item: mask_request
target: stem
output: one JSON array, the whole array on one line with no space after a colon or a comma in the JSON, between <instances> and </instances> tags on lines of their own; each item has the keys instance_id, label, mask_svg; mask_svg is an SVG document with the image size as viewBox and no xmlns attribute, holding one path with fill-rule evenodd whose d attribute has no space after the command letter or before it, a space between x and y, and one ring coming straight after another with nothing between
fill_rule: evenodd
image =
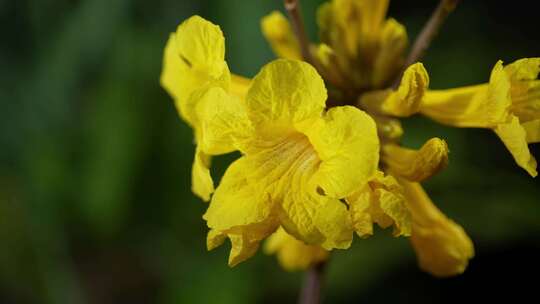
<instances>
[{"instance_id":1,"label":"stem","mask_svg":"<svg viewBox=\"0 0 540 304\"><path fill-rule=\"evenodd\" d=\"M302 55L305 61L309 63L313 64L312 57L309 48L309 40L306 33L300 9L300 5L299 0L284 0L284 6L288 13L294 31L299 43L301 50Z\"/></svg>"},{"instance_id":2,"label":"stem","mask_svg":"<svg viewBox=\"0 0 540 304\"><path fill-rule=\"evenodd\" d=\"M326 265L324 261L309 268L305 276L303 286L300 295L298 303L301 304L319 304L321 297L321 290L325 265Z\"/></svg>"},{"instance_id":3,"label":"stem","mask_svg":"<svg viewBox=\"0 0 540 304\"><path fill-rule=\"evenodd\" d=\"M393 87L396 88L398 87L403 73L408 66L418 61L422 58L444 22L448 16L455 8L459 1L460 0L441 0L422 30L416 39L408 56L406 59L402 70L395 81Z\"/></svg>"}]
</instances>

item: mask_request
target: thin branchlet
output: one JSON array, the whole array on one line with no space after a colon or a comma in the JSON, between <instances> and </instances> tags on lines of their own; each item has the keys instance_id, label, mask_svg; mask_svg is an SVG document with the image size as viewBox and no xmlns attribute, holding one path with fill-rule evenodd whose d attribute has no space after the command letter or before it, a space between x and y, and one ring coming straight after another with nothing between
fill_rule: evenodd
<instances>
[{"instance_id":1,"label":"thin branchlet","mask_svg":"<svg viewBox=\"0 0 540 304\"><path fill-rule=\"evenodd\" d=\"M310 52L310 44L305 29L301 13L299 0L284 0L284 4L285 8L288 13L292 26L299 43L301 50L302 56L306 62L313 64L313 59Z\"/></svg>"},{"instance_id":2,"label":"thin branchlet","mask_svg":"<svg viewBox=\"0 0 540 304\"><path fill-rule=\"evenodd\" d=\"M319 304L321 301L321 294L322 284L326 262L322 262L317 264L310 267L306 272L303 285L298 302L300 304Z\"/></svg>"}]
</instances>

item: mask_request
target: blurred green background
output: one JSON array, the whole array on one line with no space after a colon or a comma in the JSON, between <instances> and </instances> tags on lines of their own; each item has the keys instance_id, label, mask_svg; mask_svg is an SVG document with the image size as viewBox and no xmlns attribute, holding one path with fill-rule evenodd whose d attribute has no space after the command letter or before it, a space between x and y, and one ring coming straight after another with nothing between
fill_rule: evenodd
<instances>
[{"instance_id":1,"label":"blurred green background","mask_svg":"<svg viewBox=\"0 0 540 304\"><path fill-rule=\"evenodd\" d=\"M251 77L274 56L259 32L259 18L275 9L282 10L281 1L195 0L96 0L18 1L0 1L0 163L0 303L294 303L302 275L282 271L274 258L261 253L233 269L227 267L228 244L212 252L205 251L205 224L201 217L207 205L190 193L190 173L193 150L191 129L178 118L171 99L159 85L163 48L169 34L184 19L196 13L221 26L226 38L228 64L234 72ZM445 128L419 117L406 120L405 144L415 148L434 135L447 139L451 150L450 167L425 185L439 208L464 226L476 244L477 255L464 275L441 281L419 271L407 239L392 239L385 230L369 240L356 240L351 250L336 252L329 266L325 294L327 303L389 303L394 302L453 303L464 299L464 293L484 300L535 295L535 283L523 274L539 272L540 236L540 180L531 178L517 166L500 141L489 130ZM540 56L540 39L534 2L507 2L504 7L494 1L463 1L444 26L424 61L434 89L485 82L498 58L508 62L524 57ZM436 4L434 0L392 2L389 13L408 27L410 38L414 38ZM314 14L319 1L303 0L303 14L312 40L316 39ZM213 175L219 177L233 156L218 157ZM533 153L539 158L539 146L531 146Z\"/></svg>"}]
</instances>

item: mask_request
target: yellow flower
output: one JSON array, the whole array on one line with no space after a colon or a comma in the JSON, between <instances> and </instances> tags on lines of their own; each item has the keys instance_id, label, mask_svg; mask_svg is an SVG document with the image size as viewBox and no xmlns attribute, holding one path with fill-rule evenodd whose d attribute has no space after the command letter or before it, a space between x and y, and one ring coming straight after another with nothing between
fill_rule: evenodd
<instances>
[{"instance_id":1,"label":"yellow flower","mask_svg":"<svg viewBox=\"0 0 540 304\"><path fill-rule=\"evenodd\" d=\"M431 202L418 183L439 172L448 163L448 147L443 140L436 138L430 140L418 151L401 147L398 143L403 131L397 117L405 117L425 110L428 98L429 76L420 62L408 67L397 90L386 89L401 69L403 51L408 43L405 28L392 19L385 20L388 1L358 0L334 0L321 6L318 17L323 43L311 47L316 67L330 86L362 97L351 101L367 112L351 106L326 108L327 92L322 78L312 66L297 60L277 60L264 66L253 80L231 74L224 59L225 45L220 28L197 16L187 19L170 38L166 48L161 83L174 99L181 117L193 128L197 145L192 174L192 188L195 193L211 203L203 217L209 228L207 246L209 250L219 246L228 238L232 245L228 264L233 266L256 254L261 241L268 238L266 253L275 253L283 267L289 270L303 269L327 259L330 250L349 248L354 232L364 238L373 234L373 223L383 228L393 227L393 236L410 236L422 269L438 276L454 275L463 271L473 254L472 244L461 227L443 215ZM261 21L263 31L278 56L301 59L298 43L287 20L275 11ZM230 165L215 191L209 168L212 156L237 151L243 155ZM539 140L538 120L531 119L524 123L528 140ZM526 72L515 72L521 80ZM530 114L530 108L519 109Z\"/></svg>"},{"instance_id":2,"label":"yellow flower","mask_svg":"<svg viewBox=\"0 0 540 304\"><path fill-rule=\"evenodd\" d=\"M219 27L198 16L193 16L179 25L177 31L171 34L165 48L163 62L163 68L160 81L162 85L173 98L177 109L180 115L194 130L196 141L198 143L193 164L192 177L192 191L207 202L211 194L214 190L214 186L209 169L211 158L210 154L216 155L229 152L235 149L231 146L221 145L218 152L207 144L201 146L202 139L201 135L203 126L200 121L197 109L205 106L200 97L207 87L221 87L225 92L229 92L237 98L243 98L247 91L249 80L239 76L231 74L224 59L225 53L225 44L223 35ZM220 94L217 90L213 94ZM221 138L227 140L226 135Z\"/></svg>"},{"instance_id":3,"label":"yellow flower","mask_svg":"<svg viewBox=\"0 0 540 304\"><path fill-rule=\"evenodd\" d=\"M396 177L401 187L390 188L395 194L402 197L411 216L412 220L410 239L417 256L421 269L436 276L445 277L460 274L466 269L468 262L474 255L473 244L461 226L448 218L434 205L418 182L424 180L442 170L448 163L448 147L444 141L434 137L428 141L418 150L408 149L392 143L384 145L382 149L382 160L387 171Z\"/></svg>"},{"instance_id":4,"label":"yellow flower","mask_svg":"<svg viewBox=\"0 0 540 304\"><path fill-rule=\"evenodd\" d=\"M298 240L286 233L283 228L280 228L268 238L265 244L265 252L268 254L276 254L277 257L280 264L285 270L292 271L304 270L312 266L322 262L329 258L329 251L325 250L319 246L308 245L303 242Z\"/></svg>"},{"instance_id":5,"label":"yellow flower","mask_svg":"<svg viewBox=\"0 0 540 304\"><path fill-rule=\"evenodd\" d=\"M463 228L445 216L432 202L419 184L401 180L403 186L408 207L412 215L413 223L412 227L411 242L416 253L420 268L436 276L441 277L451 276L463 273L467 266L469 261L474 255L474 250L472 242L463 229Z\"/></svg>"},{"instance_id":6,"label":"yellow flower","mask_svg":"<svg viewBox=\"0 0 540 304\"><path fill-rule=\"evenodd\" d=\"M444 216L433 204L418 184L414 183L416 192L410 190L411 183L425 180L443 169L448 164L448 148L444 140L436 138L430 140L418 151L402 147L398 143L403 132L400 122L393 117L406 117L420 111L429 88L429 77L422 63L413 64L406 69L396 90L388 89L403 66L403 55L408 43L405 28L393 19L385 19L388 1L354 0L333 0L322 5L318 12L318 22L322 44L310 48L315 61L315 65L327 83L337 88L348 99L360 95L358 105L376 121L379 135L383 144L381 152L384 173L379 172L362 187L346 198L353 228L360 237L369 237L373 232L373 222L384 228L393 226L394 235L410 236L422 269L438 276L455 275L463 271L472 255L472 242L468 247L458 240L469 240L462 228ZM289 25L279 13L274 12L263 20L263 32L278 56L299 58L301 51ZM422 191L423 195L410 195ZM429 259L430 249L433 255ZM432 219L437 213L437 220ZM446 269L439 269L446 264Z\"/></svg>"},{"instance_id":7,"label":"yellow flower","mask_svg":"<svg viewBox=\"0 0 540 304\"><path fill-rule=\"evenodd\" d=\"M318 46L312 46L311 51L314 56L318 70L329 83L342 89L361 91L368 89L378 89L388 86L399 71L403 64L403 54L408 44L408 40L405 28L394 19L385 19L388 6L388 0L332 0L321 5L318 10L317 17L321 42ZM277 12L273 12L262 20L262 31L278 57L293 58L299 58L301 54L298 42L291 31L291 27L284 16Z\"/></svg>"},{"instance_id":8,"label":"yellow flower","mask_svg":"<svg viewBox=\"0 0 540 304\"><path fill-rule=\"evenodd\" d=\"M527 144L540 141L540 82L537 78L540 68L540 58L528 58L519 60L504 67L501 61L497 62L491 73L489 84L485 84L446 90L435 90L427 92L420 108L421 113L441 123L453 126L460 127L488 128L493 130L499 137L513 156L517 164L523 168L532 176L537 176L536 161L529 151Z\"/></svg>"},{"instance_id":9,"label":"yellow flower","mask_svg":"<svg viewBox=\"0 0 540 304\"><path fill-rule=\"evenodd\" d=\"M202 99L224 104L219 111L215 110L207 117L202 110L200 116L206 126L201 138L207 138L206 133L217 134L228 134L228 143L238 148L244 154L228 168L213 196L204 218L211 231L208 237L208 247L213 248L223 242L225 236L229 237L233 246L229 260L229 265L235 265L254 254L260 242L281 226L291 235L307 244L320 246L326 250L349 247L352 237L352 229L347 208L341 201L367 182L376 171L379 157L379 145L374 121L365 113L353 107L338 107L325 111L326 91L322 79L310 65L299 61L277 60L265 66L252 81L245 100L229 99L225 105L226 96L208 96L214 90L224 91L220 87L209 89ZM234 123L229 115L235 115Z\"/></svg>"}]
</instances>

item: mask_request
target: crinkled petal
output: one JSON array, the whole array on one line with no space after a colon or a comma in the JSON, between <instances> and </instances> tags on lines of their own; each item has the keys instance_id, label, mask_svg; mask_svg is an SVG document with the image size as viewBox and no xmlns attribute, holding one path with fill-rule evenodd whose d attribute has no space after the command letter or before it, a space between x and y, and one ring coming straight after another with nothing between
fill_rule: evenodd
<instances>
[{"instance_id":1,"label":"crinkled petal","mask_svg":"<svg viewBox=\"0 0 540 304\"><path fill-rule=\"evenodd\" d=\"M508 123L500 124L494 129L495 132L503 142L514 158L517 164L528 172L531 176L535 177L537 173L536 169L537 165L535 158L530 152L527 143L527 134L525 129L521 126L518 118L513 115Z\"/></svg>"},{"instance_id":2,"label":"crinkled petal","mask_svg":"<svg viewBox=\"0 0 540 304\"><path fill-rule=\"evenodd\" d=\"M192 191L198 196L205 201L210 201L210 196L214 191L214 184L210 174L210 170L209 169L211 161L211 157L205 153L198 147L197 147L194 158L192 169Z\"/></svg>"},{"instance_id":3,"label":"crinkled petal","mask_svg":"<svg viewBox=\"0 0 540 304\"><path fill-rule=\"evenodd\" d=\"M463 273L467 267L469 261L474 255L474 248L472 242L462 227L444 215L433 203L418 183L412 183L402 180L400 181L404 188L408 207L411 212L413 221L411 240L412 245L417 255L418 262L421 269L438 277L445 277L457 275Z\"/></svg>"},{"instance_id":4,"label":"crinkled petal","mask_svg":"<svg viewBox=\"0 0 540 304\"><path fill-rule=\"evenodd\" d=\"M416 63L407 68L401 81L399 88L395 91L389 90L373 91L362 95L360 102L362 106L369 110L377 113L401 117L406 117L418 112L423 99L429 85L429 77L422 63Z\"/></svg>"},{"instance_id":5,"label":"crinkled petal","mask_svg":"<svg viewBox=\"0 0 540 304\"><path fill-rule=\"evenodd\" d=\"M230 81L230 73L224 58L225 45L223 35L219 27L198 16L193 16L182 23L175 33L171 34L165 48L161 84L175 100L176 107L184 120L196 128L196 124L192 107L187 105L189 98L193 92L211 83L228 89Z\"/></svg>"},{"instance_id":6,"label":"crinkled petal","mask_svg":"<svg viewBox=\"0 0 540 304\"><path fill-rule=\"evenodd\" d=\"M275 205L271 200L270 196L258 182L259 175L264 173L264 168L255 168L248 158L242 157L231 164L227 170L213 196L208 209L203 217L207 222L212 234L218 235L223 234L228 236L232 243L232 247L229 262L233 266L254 254L259 242L275 231L279 225L275 210ZM253 174L258 171L256 175Z\"/></svg>"},{"instance_id":7,"label":"crinkled petal","mask_svg":"<svg viewBox=\"0 0 540 304\"><path fill-rule=\"evenodd\" d=\"M298 41L286 17L278 11L274 11L261 19L261 26L262 32L266 39L270 44L275 54L279 57L289 59L302 60L302 55Z\"/></svg>"},{"instance_id":8,"label":"crinkled petal","mask_svg":"<svg viewBox=\"0 0 540 304\"><path fill-rule=\"evenodd\" d=\"M535 143L540 142L540 119L536 120L535 120L527 122L522 124L523 129L526 131L526 139L527 143Z\"/></svg>"},{"instance_id":9,"label":"crinkled petal","mask_svg":"<svg viewBox=\"0 0 540 304\"><path fill-rule=\"evenodd\" d=\"M383 154L382 159L385 164L387 169L393 174L411 181L420 182L434 175L447 166L448 162L448 146L444 140L437 138L432 138L425 143L419 150L408 149L395 144L383 145Z\"/></svg>"},{"instance_id":10,"label":"crinkled petal","mask_svg":"<svg viewBox=\"0 0 540 304\"><path fill-rule=\"evenodd\" d=\"M286 165L289 169L286 175L282 176L276 185L275 191L278 195L277 199L281 202L280 217L282 226L288 233L310 245L319 245L328 250L335 248L348 248L352 240L352 229L345 205L337 199L331 198L318 192L312 179L319 166L320 160L308 140L304 137L303 147L296 143L293 151L289 148L289 154L295 160L292 164Z\"/></svg>"},{"instance_id":11,"label":"crinkled petal","mask_svg":"<svg viewBox=\"0 0 540 304\"><path fill-rule=\"evenodd\" d=\"M252 180L250 174L254 168L247 157L242 157L230 165L223 177L212 198L211 202L207 211L203 217L207 222L208 227L220 231L227 231L234 228L257 224L266 225L272 219L273 213L273 205L268 194L258 187L257 180Z\"/></svg>"},{"instance_id":12,"label":"crinkled petal","mask_svg":"<svg viewBox=\"0 0 540 304\"><path fill-rule=\"evenodd\" d=\"M228 94L225 90L220 87L212 87L202 92L197 101L196 108L196 114L199 127L200 135L198 139L198 144L205 153L214 155L226 153L239 149L237 147L251 135L251 125L246 112L245 105L238 97Z\"/></svg>"},{"instance_id":13,"label":"crinkled petal","mask_svg":"<svg viewBox=\"0 0 540 304\"><path fill-rule=\"evenodd\" d=\"M379 171L377 175L367 185L351 196L347 198L354 229L359 236L363 238L367 237L373 234L373 223L378 224L381 228L394 227L393 232L393 236L409 236L411 232L411 217L409 211L406 206L402 188L392 176L385 176Z\"/></svg>"},{"instance_id":14,"label":"crinkled petal","mask_svg":"<svg viewBox=\"0 0 540 304\"><path fill-rule=\"evenodd\" d=\"M257 129L275 133L276 128L292 128L295 123L320 116L325 106L327 95L323 80L312 66L300 61L280 59L265 65L253 80L246 99L249 117Z\"/></svg>"},{"instance_id":15,"label":"crinkled petal","mask_svg":"<svg viewBox=\"0 0 540 304\"><path fill-rule=\"evenodd\" d=\"M264 249L266 254L276 254L278 261L283 268L288 271L294 271L305 270L310 267L328 259L329 255L329 251L325 250L319 246L308 245L303 242L296 239L290 235L282 228L281 228L269 237L265 243Z\"/></svg>"},{"instance_id":16,"label":"crinkled petal","mask_svg":"<svg viewBox=\"0 0 540 304\"><path fill-rule=\"evenodd\" d=\"M323 118L305 128L304 132L308 137L322 162L318 170L313 178L313 182L322 189L325 195L334 198L343 198L349 195L368 181L376 172L379 159L379 142L375 123L369 115L355 107L344 106L331 108Z\"/></svg>"},{"instance_id":17,"label":"crinkled petal","mask_svg":"<svg viewBox=\"0 0 540 304\"><path fill-rule=\"evenodd\" d=\"M309 244L317 244L327 250L336 248L345 249L349 247L352 241L352 228L346 207L343 203L336 199L332 199L316 193L314 189L304 189L300 184L306 183L293 179L289 192L285 195L282 207L281 219L282 225L287 232L297 238Z\"/></svg>"},{"instance_id":18,"label":"crinkled petal","mask_svg":"<svg viewBox=\"0 0 540 304\"><path fill-rule=\"evenodd\" d=\"M192 16L181 24L178 28L175 36L177 49L177 54L184 63L195 71L203 73L210 77L217 78L221 76L225 67L224 56L225 58L225 40L220 28L216 25L198 16Z\"/></svg>"}]
</instances>

